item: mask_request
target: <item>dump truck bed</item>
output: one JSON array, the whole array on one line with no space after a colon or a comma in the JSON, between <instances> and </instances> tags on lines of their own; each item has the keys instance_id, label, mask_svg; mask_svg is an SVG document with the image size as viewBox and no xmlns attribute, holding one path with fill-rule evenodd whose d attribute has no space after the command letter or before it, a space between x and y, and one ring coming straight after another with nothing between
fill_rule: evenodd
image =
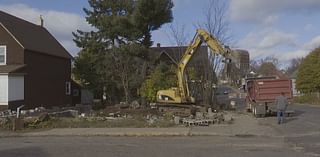
<instances>
[{"instance_id":1,"label":"dump truck bed","mask_svg":"<svg viewBox=\"0 0 320 157\"><path fill-rule=\"evenodd\" d=\"M266 115L273 115L276 113L275 98L280 95L281 95L282 91L288 99L289 102L291 102L293 97L292 96L292 88L291 80L289 79L285 79L265 78L252 78L249 80L247 80L247 107L248 111L252 111L253 114L257 117L263 117ZM286 112L287 115L291 115L294 114L294 110L287 109Z\"/></svg>"},{"instance_id":2,"label":"dump truck bed","mask_svg":"<svg viewBox=\"0 0 320 157\"><path fill-rule=\"evenodd\" d=\"M276 97L280 95L283 91L284 92L286 97L290 100L292 99L292 84L290 79L251 79L253 80L248 80L247 85L247 94L249 101L256 102L261 102L272 103L274 102Z\"/></svg>"}]
</instances>

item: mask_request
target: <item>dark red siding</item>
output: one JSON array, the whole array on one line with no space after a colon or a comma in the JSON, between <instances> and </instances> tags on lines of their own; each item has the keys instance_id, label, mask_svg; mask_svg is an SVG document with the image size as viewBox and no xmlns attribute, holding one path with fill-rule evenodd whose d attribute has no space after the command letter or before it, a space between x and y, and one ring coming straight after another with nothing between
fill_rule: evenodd
<instances>
[{"instance_id":1,"label":"dark red siding","mask_svg":"<svg viewBox=\"0 0 320 157\"><path fill-rule=\"evenodd\" d=\"M288 99L292 99L292 84L290 79L262 79L260 80L251 80L247 82L247 86L248 90L247 95L249 99L249 100L253 100L256 102L274 102L275 98L281 94L283 91Z\"/></svg>"},{"instance_id":2,"label":"dark red siding","mask_svg":"<svg viewBox=\"0 0 320 157\"><path fill-rule=\"evenodd\" d=\"M0 25L0 45L6 45L7 53L6 60L7 58L7 64L24 64L23 49L11 35Z\"/></svg>"},{"instance_id":3,"label":"dark red siding","mask_svg":"<svg viewBox=\"0 0 320 157\"><path fill-rule=\"evenodd\" d=\"M8 105L0 105L0 111L8 110Z\"/></svg>"},{"instance_id":4,"label":"dark red siding","mask_svg":"<svg viewBox=\"0 0 320 157\"><path fill-rule=\"evenodd\" d=\"M66 58L56 57L39 53L26 50L25 53L25 63L27 66L25 78L25 102L28 108L33 108L39 106L47 107L48 108L54 106L65 106L71 104L71 95L66 95L66 82L71 80L71 60Z\"/></svg>"},{"instance_id":5,"label":"dark red siding","mask_svg":"<svg viewBox=\"0 0 320 157\"><path fill-rule=\"evenodd\" d=\"M17 101L9 101L8 105L8 109L15 110L16 110L16 108L22 105L26 105L25 104L24 100L19 100Z\"/></svg>"}]
</instances>

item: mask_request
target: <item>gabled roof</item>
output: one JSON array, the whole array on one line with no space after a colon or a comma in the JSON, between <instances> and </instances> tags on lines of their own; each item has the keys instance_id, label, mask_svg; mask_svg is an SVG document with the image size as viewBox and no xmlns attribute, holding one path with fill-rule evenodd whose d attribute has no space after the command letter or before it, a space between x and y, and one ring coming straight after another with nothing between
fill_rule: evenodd
<instances>
[{"instance_id":1,"label":"gabled roof","mask_svg":"<svg viewBox=\"0 0 320 157\"><path fill-rule=\"evenodd\" d=\"M0 26L4 27L19 43L23 48L32 51L49 55L61 57L66 58L72 58L72 57L62 45L48 32L48 30L41 26L36 25L6 13L2 11L0 11Z\"/></svg>"},{"instance_id":2,"label":"gabled roof","mask_svg":"<svg viewBox=\"0 0 320 157\"><path fill-rule=\"evenodd\" d=\"M151 47L150 56L151 58L155 58L158 59L164 54L168 56L168 58L170 58L172 62L178 64L178 63L182 57L182 56L185 52L187 48L187 46L174 46L170 47ZM199 52L194 55L193 58L197 58L198 55L203 52L207 52L207 46L200 46L198 49Z\"/></svg>"}]
</instances>

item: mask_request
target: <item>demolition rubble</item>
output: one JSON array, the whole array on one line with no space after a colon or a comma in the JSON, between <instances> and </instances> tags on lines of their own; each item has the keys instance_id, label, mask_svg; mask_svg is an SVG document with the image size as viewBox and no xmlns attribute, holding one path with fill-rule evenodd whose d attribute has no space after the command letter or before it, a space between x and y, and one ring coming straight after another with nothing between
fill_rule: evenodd
<instances>
[{"instance_id":1,"label":"demolition rubble","mask_svg":"<svg viewBox=\"0 0 320 157\"><path fill-rule=\"evenodd\" d=\"M187 114L181 115L168 111L161 111L157 108L148 106L141 106L137 101L133 101L131 104L122 103L111 106L107 106L106 108L99 110L93 110L91 105L77 105L73 107L56 107L49 109L42 107L34 108L36 109L21 110L19 114L15 111L11 111L9 110L0 112L0 128L10 130L8 129L18 130L26 128L28 129L55 128L69 128L76 127L74 128L85 127L139 127L137 128L146 127L178 127L205 126L221 124L231 124L234 119L232 117L228 112L222 112L212 111L210 107L204 112L197 111L193 114Z\"/></svg>"}]
</instances>

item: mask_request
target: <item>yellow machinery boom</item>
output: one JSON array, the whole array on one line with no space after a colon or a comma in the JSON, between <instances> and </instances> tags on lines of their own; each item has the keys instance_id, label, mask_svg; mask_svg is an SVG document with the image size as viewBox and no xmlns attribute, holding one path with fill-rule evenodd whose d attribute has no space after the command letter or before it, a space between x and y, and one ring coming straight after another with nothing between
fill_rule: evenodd
<instances>
[{"instance_id":1,"label":"yellow machinery boom","mask_svg":"<svg viewBox=\"0 0 320 157\"><path fill-rule=\"evenodd\" d=\"M213 50L210 52L221 55L227 59L231 51L229 48L223 46L217 39L213 37L206 31L202 29L198 29L196 34L193 39L191 43L187 48L182 58L178 64L177 74L178 82L178 87L173 87L169 89L165 90L159 90L157 93L157 102L161 103L180 104L191 104L195 103L195 99L194 98L190 96L190 92L188 86L187 81L185 78L185 71L186 67L194 54L204 41L205 43L206 41L207 45Z\"/></svg>"}]
</instances>

